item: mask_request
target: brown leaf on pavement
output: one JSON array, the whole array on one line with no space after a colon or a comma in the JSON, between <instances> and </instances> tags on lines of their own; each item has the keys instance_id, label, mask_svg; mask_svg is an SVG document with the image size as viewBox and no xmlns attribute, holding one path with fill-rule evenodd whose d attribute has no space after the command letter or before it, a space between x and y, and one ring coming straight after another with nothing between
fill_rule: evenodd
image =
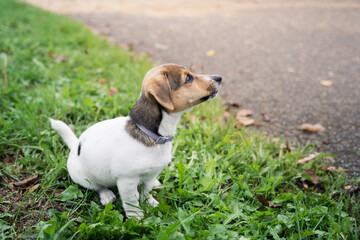
<instances>
[{"instance_id":1,"label":"brown leaf on pavement","mask_svg":"<svg viewBox=\"0 0 360 240\"><path fill-rule=\"evenodd\" d=\"M254 195L257 200L265 206L267 207L274 208L280 208L284 205L280 204L274 204L265 199L265 197L258 195L254 194L256 195Z\"/></svg>"},{"instance_id":2,"label":"brown leaf on pavement","mask_svg":"<svg viewBox=\"0 0 360 240\"><path fill-rule=\"evenodd\" d=\"M298 164L302 164L312 160L320 155L320 153L313 153L304 158L298 160L297 163Z\"/></svg>"},{"instance_id":3,"label":"brown leaf on pavement","mask_svg":"<svg viewBox=\"0 0 360 240\"><path fill-rule=\"evenodd\" d=\"M313 170L307 169L305 170L304 170L307 175L311 178L311 182L314 184L318 184L320 179L321 178L312 171Z\"/></svg>"},{"instance_id":4,"label":"brown leaf on pavement","mask_svg":"<svg viewBox=\"0 0 360 240\"><path fill-rule=\"evenodd\" d=\"M310 132L320 132L325 130L325 127L324 127L320 124L319 123L315 124L311 124L306 123L302 124L299 128L302 130Z\"/></svg>"},{"instance_id":5,"label":"brown leaf on pavement","mask_svg":"<svg viewBox=\"0 0 360 240\"><path fill-rule=\"evenodd\" d=\"M265 122L270 122L271 121L270 117L266 114L265 113L261 113L262 117Z\"/></svg>"},{"instance_id":6,"label":"brown leaf on pavement","mask_svg":"<svg viewBox=\"0 0 360 240\"><path fill-rule=\"evenodd\" d=\"M325 160L329 163L335 163L336 161L333 157L327 156L323 158L325 159L323 160Z\"/></svg>"},{"instance_id":7,"label":"brown leaf on pavement","mask_svg":"<svg viewBox=\"0 0 360 240\"><path fill-rule=\"evenodd\" d=\"M343 172L344 170L344 168L343 167L331 166L321 166L320 168L324 170L331 171L339 172Z\"/></svg>"},{"instance_id":8,"label":"brown leaf on pavement","mask_svg":"<svg viewBox=\"0 0 360 240\"><path fill-rule=\"evenodd\" d=\"M242 109L238 111L237 110L236 117L248 117L253 115L253 111L252 111L248 109Z\"/></svg>"},{"instance_id":9,"label":"brown leaf on pavement","mask_svg":"<svg viewBox=\"0 0 360 240\"><path fill-rule=\"evenodd\" d=\"M228 108L240 108L241 106L239 103L235 102L228 102L225 104L227 107Z\"/></svg>"},{"instance_id":10,"label":"brown leaf on pavement","mask_svg":"<svg viewBox=\"0 0 360 240\"><path fill-rule=\"evenodd\" d=\"M254 119L248 118L249 117L244 117L238 116L240 117L236 117L237 122L236 126L237 125L238 127L249 126L255 123Z\"/></svg>"},{"instance_id":11,"label":"brown leaf on pavement","mask_svg":"<svg viewBox=\"0 0 360 240\"><path fill-rule=\"evenodd\" d=\"M322 86L328 87L333 85L333 81L329 80L321 80L320 82Z\"/></svg>"},{"instance_id":12,"label":"brown leaf on pavement","mask_svg":"<svg viewBox=\"0 0 360 240\"><path fill-rule=\"evenodd\" d=\"M215 50L213 49L211 49L207 51L206 54L208 56L214 56L215 54Z\"/></svg>"}]
</instances>

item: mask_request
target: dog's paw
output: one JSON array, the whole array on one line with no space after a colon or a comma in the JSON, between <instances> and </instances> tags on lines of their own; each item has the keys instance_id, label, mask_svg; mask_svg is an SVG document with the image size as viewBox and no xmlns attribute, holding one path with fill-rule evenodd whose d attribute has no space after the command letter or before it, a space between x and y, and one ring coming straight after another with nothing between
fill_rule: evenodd
<instances>
[{"instance_id":1,"label":"dog's paw","mask_svg":"<svg viewBox=\"0 0 360 240\"><path fill-rule=\"evenodd\" d=\"M142 211L127 211L126 213L126 217L129 218L133 217L139 220L141 220L143 218L144 214Z\"/></svg>"},{"instance_id":2,"label":"dog's paw","mask_svg":"<svg viewBox=\"0 0 360 240\"><path fill-rule=\"evenodd\" d=\"M101 204L104 205L108 205L106 204L111 203L115 201L116 199L116 197L112 191L108 189L103 189L99 191L100 199Z\"/></svg>"},{"instance_id":3,"label":"dog's paw","mask_svg":"<svg viewBox=\"0 0 360 240\"><path fill-rule=\"evenodd\" d=\"M148 198L148 203L149 201L150 206L155 207L157 207L159 203L154 197L150 195L149 200Z\"/></svg>"},{"instance_id":4,"label":"dog's paw","mask_svg":"<svg viewBox=\"0 0 360 240\"><path fill-rule=\"evenodd\" d=\"M161 185L161 182L159 180L155 179L154 187L157 187Z\"/></svg>"}]
</instances>

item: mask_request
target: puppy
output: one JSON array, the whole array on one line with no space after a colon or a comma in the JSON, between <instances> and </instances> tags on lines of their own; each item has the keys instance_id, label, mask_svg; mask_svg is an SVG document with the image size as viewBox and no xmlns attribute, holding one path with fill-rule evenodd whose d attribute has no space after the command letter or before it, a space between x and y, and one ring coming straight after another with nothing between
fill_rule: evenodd
<instances>
[{"instance_id":1,"label":"puppy","mask_svg":"<svg viewBox=\"0 0 360 240\"><path fill-rule=\"evenodd\" d=\"M52 128L58 132L71 150L67 162L67 166L71 179L76 183L86 188L97 191L100 196L100 201L104 205L114 201L116 197L108 187L117 186L125 212L128 217L134 216L138 218L142 217L143 213L139 206L140 199L148 199L150 206L157 206L158 203L149 193L157 182L156 177L171 161L172 140L176 132L176 126L184 112L189 111L195 106L216 96L221 86L221 77L214 75L195 75L183 67L173 64L165 64L152 69L145 75L142 85L140 96L127 117L120 117L97 123L86 130L78 139L69 127L62 121L50 119ZM138 192L138 184L142 184L142 192Z\"/></svg>"}]
</instances>

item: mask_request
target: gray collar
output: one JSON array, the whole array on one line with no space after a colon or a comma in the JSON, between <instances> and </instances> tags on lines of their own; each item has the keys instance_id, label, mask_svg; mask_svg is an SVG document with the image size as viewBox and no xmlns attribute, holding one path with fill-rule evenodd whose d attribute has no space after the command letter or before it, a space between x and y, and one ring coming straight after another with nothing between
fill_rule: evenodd
<instances>
[{"instance_id":1,"label":"gray collar","mask_svg":"<svg viewBox=\"0 0 360 240\"><path fill-rule=\"evenodd\" d=\"M144 133L151 138L158 144L165 144L167 142L171 142L173 140L174 136L174 135L165 136L159 135L151 131L142 125L137 123L134 120L134 122L139 129Z\"/></svg>"}]
</instances>

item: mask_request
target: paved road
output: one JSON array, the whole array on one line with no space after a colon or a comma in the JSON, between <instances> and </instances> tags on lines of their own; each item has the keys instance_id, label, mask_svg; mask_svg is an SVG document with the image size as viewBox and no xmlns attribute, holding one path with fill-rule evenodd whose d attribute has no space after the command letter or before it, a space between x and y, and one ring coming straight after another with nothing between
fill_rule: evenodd
<instances>
[{"instance_id":1,"label":"paved road","mask_svg":"<svg viewBox=\"0 0 360 240\"><path fill-rule=\"evenodd\" d=\"M123 45L131 45L139 52L147 52L157 63L172 62L194 68L195 72L222 74L224 81L222 96L226 101L237 102L243 107L254 111L256 122L267 132L285 137L293 144L316 143L320 151L329 151L336 155L339 164L349 169L351 175L360 176L360 1L299 1L246 1L226 0L221 2L213 0L208 1L198 0L192 5L192 1L173 1L155 0L150 3L144 0L124 1L114 1L109 5L100 5L97 0L90 1L86 8L80 8L85 0L77 0L65 6L51 5L48 1L28 0L69 15L84 22L99 33L106 35ZM302 132L297 128L303 123L320 123L327 129L323 132L310 134ZM326 87L320 83L324 80L331 81L333 85ZM213 56L207 56L207 51L212 49L216 52Z\"/></svg>"}]
</instances>

